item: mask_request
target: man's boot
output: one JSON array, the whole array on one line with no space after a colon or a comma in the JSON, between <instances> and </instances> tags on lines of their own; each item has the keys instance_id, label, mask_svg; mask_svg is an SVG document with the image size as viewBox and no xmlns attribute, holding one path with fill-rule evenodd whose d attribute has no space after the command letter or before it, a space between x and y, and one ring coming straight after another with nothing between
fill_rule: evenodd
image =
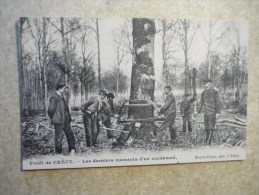
<instances>
[{"instance_id":1,"label":"man's boot","mask_svg":"<svg viewBox=\"0 0 259 195\"><path fill-rule=\"evenodd\" d=\"M182 117L183 123L183 132L186 132L186 118L184 117Z\"/></svg>"},{"instance_id":2,"label":"man's boot","mask_svg":"<svg viewBox=\"0 0 259 195\"><path fill-rule=\"evenodd\" d=\"M207 144L209 137L209 130L205 130L206 132L206 139L205 143Z\"/></svg>"},{"instance_id":3,"label":"man's boot","mask_svg":"<svg viewBox=\"0 0 259 195\"><path fill-rule=\"evenodd\" d=\"M87 147L91 147L93 145L91 137L87 136L86 139Z\"/></svg>"}]
</instances>

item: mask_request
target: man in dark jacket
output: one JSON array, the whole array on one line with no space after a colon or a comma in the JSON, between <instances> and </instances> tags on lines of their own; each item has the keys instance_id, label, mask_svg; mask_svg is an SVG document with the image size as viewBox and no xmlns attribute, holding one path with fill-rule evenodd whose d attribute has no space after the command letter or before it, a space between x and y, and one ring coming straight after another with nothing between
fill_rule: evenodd
<instances>
[{"instance_id":1,"label":"man in dark jacket","mask_svg":"<svg viewBox=\"0 0 259 195\"><path fill-rule=\"evenodd\" d=\"M81 109L84 114L83 120L84 119L85 132L87 147L96 146L97 146L97 137L100 130L100 127L98 119L100 117L100 113L99 113L103 106L103 100L106 98L107 94L104 90L101 90L98 97L92 97L87 100L83 105Z\"/></svg>"},{"instance_id":2,"label":"man in dark jacket","mask_svg":"<svg viewBox=\"0 0 259 195\"><path fill-rule=\"evenodd\" d=\"M188 124L188 131L191 132L192 132L192 123L193 111L194 107L193 102L197 99L194 97L195 98L191 98L190 93L186 93L188 94L185 94L183 100L181 104L180 110L182 115L183 125L183 132L186 132L186 124Z\"/></svg>"},{"instance_id":3,"label":"man in dark jacket","mask_svg":"<svg viewBox=\"0 0 259 195\"><path fill-rule=\"evenodd\" d=\"M51 123L54 125L55 133L55 151L58 155L62 153L62 147L63 131L64 131L67 138L68 144L68 152L72 154L73 153L75 152L75 141L74 134L72 130L70 125L71 119L71 117L67 102L66 101L63 96L64 92L65 85L57 85L56 90L55 94L50 98L50 104L48 110L48 114L51 119Z\"/></svg>"},{"instance_id":4,"label":"man in dark jacket","mask_svg":"<svg viewBox=\"0 0 259 195\"><path fill-rule=\"evenodd\" d=\"M174 124L174 123L176 116L176 106L175 99L170 86L166 86L164 89L166 97L164 105L162 107L158 113L160 114L164 114L164 115L166 118L161 126L158 131L158 134L157 139L162 139L165 134L167 128L169 128L170 132L171 141L174 141L176 138L176 130Z\"/></svg>"},{"instance_id":5,"label":"man in dark jacket","mask_svg":"<svg viewBox=\"0 0 259 195\"><path fill-rule=\"evenodd\" d=\"M216 117L217 119L220 115L221 109L221 102L219 97L219 93L212 87L212 80L204 80L205 90L202 92L201 97L201 106L199 110L195 115L199 114L204 107L204 122L206 134L206 143L210 145L212 140L214 129L214 128L216 121Z\"/></svg>"}]
</instances>

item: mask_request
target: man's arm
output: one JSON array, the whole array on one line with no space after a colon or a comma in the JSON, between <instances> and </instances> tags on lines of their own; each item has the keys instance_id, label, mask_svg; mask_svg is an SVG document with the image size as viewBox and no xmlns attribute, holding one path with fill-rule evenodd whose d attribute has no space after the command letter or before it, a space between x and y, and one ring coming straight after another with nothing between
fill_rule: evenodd
<instances>
[{"instance_id":1,"label":"man's arm","mask_svg":"<svg viewBox=\"0 0 259 195\"><path fill-rule=\"evenodd\" d=\"M203 99L204 93L205 92L202 92L201 97L201 106L197 113L198 115L200 113L203 107L204 101L204 97Z\"/></svg>"},{"instance_id":2,"label":"man's arm","mask_svg":"<svg viewBox=\"0 0 259 195\"><path fill-rule=\"evenodd\" d=\"M108 102L104 102L103 100L103 107L102 108L104 112L107 116L113 116L113 114L109 103Z\"/></svg>"},{"instance_id":3,"label":"man's arm","mask_svg":"<svg viewBox=\"0 0 259 195\"><path fill-rule=\"evenodd\" d=\"M215 104L216 114L220 114L221 112L221 102L219 97L219 93L215 90L214 97Z\"/></svg>"},{"instance_id":4,"label":"man's arm","mask_svg":"<svg viewBox=\"0 0 259 195\"><path fill-rule=\"evenodd\" d=\"M161 109L160 110L160 114L162 114L169 108L171 104L174 100L174 97L173 96L169 96L169 94L166 98L165 103Z\"/></svg>"},{"instance_id":5,"label":"man's arm","mask_svg":"<svg viewBox=\"0 0 259 195\"><path fill-rule=\"evenodd\" d=\"M82 105L81 110L81 111L85 113L87 109L87 107L93 103L94 99L92 96L91 98L90 98Z\"/></svg>"},{"instance_id":6,"label":"man's arm","mask_svg":"<svg viewBox=\"0 0 259 195\"><path fill-rule=\"evenodd\" d=\"M58 101L59 100L55 97L51 97L50 102L50 104L47 112L48 112L49 117L52 119L52 117L53 117L57 107Z\"/></svg>"}]
</instances>

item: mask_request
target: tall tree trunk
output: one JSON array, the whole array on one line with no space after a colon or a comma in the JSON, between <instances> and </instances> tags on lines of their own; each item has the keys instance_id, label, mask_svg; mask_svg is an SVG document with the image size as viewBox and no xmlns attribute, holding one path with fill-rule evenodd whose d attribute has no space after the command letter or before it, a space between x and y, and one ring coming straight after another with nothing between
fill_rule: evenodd
<instances>
[{"instance_id":1,"label":"tall tree trunk","mask_svg":"<svg viewBox=\"0 0 259 195\"><path fill-rule=\"evenodd\" d=\"M233 97L234 102L236 100L235 95L235 81L234 70L234 66L232 69L232 83Z\"/></svg>"},{"instance_id":2,"label":"tall tree trunk","mask_svg":"<svg viewBox=\"0 0 259 195\"><path fill-rule=\"evenodd\" d=\"M116 97L118 97L119 89L119 72L116 79ZM117 100L119 99L117 98L116 98Z\"/></svg>"},{"instance_id":3,"label":"tall tree trunk","mask_svg":"<svg viewBox=\"0 0 259 195\"><path fill-rule=\"evenodd\" d=\"M20 101L20 105L21 113L26 116L30 113L28 113L28 108L26 92L25 72L25 68L22 60L23 56L23 26L27 18L20 18L20 21L18 25L19 29L19 51L18 49L19 55L19 61L20 73L20 93L21 91L20 97L21 97Z\"/></svg>"},{"instance_id":4,"label":"tall tree trunk","mask_svg":"<svg viewBox=\"0 0 259 195\"><path fill-rule=\"evenodd\" d=\"M64 76L65 84L67 84L67 65L68 67L67 61L68 63L67 54L67 50L66 45L65 34L64 19L62 16L60 19L61 28L60 29L62 44L62 51L65 65L64 63L64 65L65 73L64 71Z\"/></svg>"},{"instance_id":5,"label":"tall tree trunk","mask_svg":"<svg viewBox=\"0 0 259 195\"><path fill-rule=\"evenodd\" d=\"M85 89L85 102L88 98L88 84L86 84L84 85Z\"/></svg>"},{"instance_id":6,"label":"tall tree trunk","mask_svg":"<svg viewBox=\"0 0 259 195\"><path fill-rule=\"evenodd\" d=\"M44 102L44 108L46 117L48 115L47 113L48 97L47 79L46 67L47 61L46 62L47 55L46 51L47 43L46 37L47 33L47 25L46 27L47 23L46 18L43 18L43 37L42 44L43 52L42 50L43 58L42 68L43 74L43 86Z\"/></svg>"},{"instance_id":7,"label":"tall tree trunk","mask_svg":"<svg viewBox=\"0 0 259 195\"><path fill-rule=\"evenodd\" d=\"M188 57L188 52L186 51L184 52L185 58L185 94L189 93L189 72Z\"/></svg>"},{"instance_id":8,"label":"tall tree trunk","mask_svg":"<svg viewBox=\"0 0 259 195\"><path fill-rule=\"evenodd\" d=\"M212 37L212 23L213 22L209 21L209 34L208 49L208 79L211 79L211 43L212 39L211 41Z\"/></svg>"},{"instance_id":9,"label":"tall tree trunk","mask_svg":"<svg viewBox=\"0 0 259 195\"><path fill-rule=\"evenodd\" d=\"M188 36L189 24L187 20L184 20L183 23L184 36L183 37L184 41L183 42L184 56L185 72L185 94L189 93L190 82L189 81L189 71L188 54Z\"/></svg>"},{"instance_id":10,"label":"tall tree trunk","mask_svg":"<svg viewBox=\"0 0 259 195\"><path fill-rule=\"evenodd\" d=\"M168 85L169 81L169 75L167 61L166 56L167 58L166 53L166 39L165 41L166 35L166 21L164 18L162 21L162 34L163 32L162 37L162 50L163 66L163 72L162 74L166 85Z\"/></svg>"},{"instance_id":11,"label":"tall tree trunk","mask_svg":"<svg viewBox=\"0 0 259 195\"><path fill-rule=\"evenodd\" d=\"M76 105L76 98L77 96L75 92L74 97L73 107L77 106Z\"/></svg>"},{"instance_id":12,"label":"tall tree trunk","mask_svg":"<svg viewBox=\"0 0 259 195\"><path fill-rule=\"evenodd\" d=\"M98 18L96 18L96 28L97 42L97 46L98 52L97 50L98 54L98 81L99 89L103 88L102 87L101 78L101 71L100 56L100 48L99 37L100 39L99 34L99 27Z\"/></svg>"},{"instance_id":13,"label":"tall tree trunk","mask_svg":"<svg viewBox=\"0 0 259 195\"><path fill-rule=\"evenodd\" d=\"M83 104L83 84L84 83L80 82L80 88L81 102L81 107Z\"/></svg>"},{"instance_id":14,"label":"tall tree trunk","mask_svg":"<svg viewBox=\"0 0 259 195\"><path fill-rule=\"evenodd\" d=\"M154 47L155 27L155 23L153 19L139 18L135 18L132 20L133 26L133 47L135 55L134 58L134 62L132 67L131 86L130 99L150 99L154 102L155 79L154 78L155 71L154 73Z\"/></svg>"}]
</instances>

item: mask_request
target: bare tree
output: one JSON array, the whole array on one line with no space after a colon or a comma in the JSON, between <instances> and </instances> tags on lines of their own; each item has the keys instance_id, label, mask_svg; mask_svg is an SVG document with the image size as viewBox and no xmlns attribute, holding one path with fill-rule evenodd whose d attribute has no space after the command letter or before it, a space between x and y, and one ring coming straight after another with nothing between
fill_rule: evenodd
<instances>
[{"instance_id":1,"label":"bare tree","mask_svg":"<svg viewBox=\"0 0 259 195\"><path fill-rule=\"evenodd\" d=\"M119 86L119 82L121 74L122 74L121 65L125 60L127 53L127 46L128 40L125 38L127 38L127 34L125 34L125 32L123 28L118 32L113 31L113 40L115 47L116 58L114 68L114 72L115 72L117 76L116 81L116 95L118 98Z\"/></svg>"},{"instance_id":2,"label":"bare tree","mask_svg":"<svg viewBox=\"0 0 259 195\"><path fill-rule=\"evenodd\" d=\"M96 18L96 31L97 41L97 45L98 51L97 49L98 55L98 81L99 89L103 88L102 87L101 76L101 71L100 56L100 45L99 41L100 37L99 32L99 20L100 19Z\"/></svg>"},{"instance_id":3,"label":"bare tree","mask_svg":"<svg viewBox=\"0 0 259 195\"><path fill-rule=\"evenodd\" d=\"M199 29L203 38L207 45L208 49L207 57L208 63L208 79L211 79L211 56L212 48L213 44L218 38L215 33L214 30L215 25L217 22L217 20L211 21L212 20L208 21L208 37L206 37L202 29L200 27Z\"/></svg>"},{"instance_id":4,"label":"bare tree","mask_svg":"<svg viewBox=\"0 0 259 195\"><path fill-rule=\"evenodd\" d=\"M163 68L162 75L166 84L168 85L169 84L170 70L170 66L169 61L173 59L173 53L176 51L174 45L173 47L173 42L174 40L177 36L177 28L179 27L178 22L177 20L159 19L161 20L158 20L162 28L160 29L162 30L157 30L157 32L162 32L162 50Z\"/></svg>"},{"instance_id":5,"label":"bare tree","mask_svg":"<svg viewBox=\"0 0 259 195\"><path fill-rule=\"evenodd\" d=\"M189 68L189 54L190 48L192 45L194 38L199 27L199 25L198 25L193 21L185 19L181 20L179 20L180 25L180 29L178 30L178 34L180 42L180 46L183 51L184 55L185 73L185 94L187 94L191 85L190 73Z\"/></svg>"},{"instance_id":6,"label":"bare tree","mask_svg":"<svg viewBox=\"0 0 259 195\"><path fill-rule=\"evenodd\" d=\"M18 49L19 55L19 59L20 75L20 83L22 88L21 93L22 91L21 98L21 108L22 112L24 115L28 115L28 106L26 92L27 91L26 86L24 69L26 65L26 64L23 59L25 59L24 56L24 48L23 41L24 25L28 18L23 17L21 18L20 19L18 24L19 36L19 51Z\"/></svg>"},{"instance_id":7,"label":"bare tree","mask_svg":"<svg viewBox=\"0 0 259 195\"><path fill-rule=\"evenodd\" d=\"M45 113L47 109L46 109L48 102L48 98L47 77L47 71L48 59L50 48L50 47L55 41L52 37L50 30L51 26L50 28L49 22L47 18L43 18L41 19L33 19L32 22L32 26L30 20L27 20L28 25L30 28L31 36L33 37L36 49L36 57L37 61L39 64L41 81L42 83L44 102L44 107ZM38 92L35 96L36 97L38 96Z\"/></svg>"},{"instance_id":8,"label":"bare tree","mask_svg":"<svg viewBox=\"0 0 259 195\"><path fill-rule=\"evenodd\" d=\"M69 62L68 52L69 52L68 40L67 36L72 33L73 33L81 28L80 23L79 25L79 20L75 18L73 19L64 19L62 16L59 20L60 26L48 18L48 21L56 28L57 32L59 32L61 36L62 46L62 52L64 61L63 63L64 69L63 67L65 78L65 83L67 83L67 78L70 71L71 65Z\"/></svg>"},{"instance_id":9,"label":"bare tree","mask_svg":"<svg viewBox=\"0 0 259 195\"><path fill-rule=\"evenodd\" d=\"M225 25L225 30L221 37L224 42L225 45L230 48L229 53L230 51L230 56L229 60L232 65L232 82L233 96L234 100L244 99L243 98L243 97L245 89L246 71L246 59L247 61L246 52L246 48L242 47L241 43L240 24L236 22L226 22ZM241 94L240 92L241 89Z\"/></svg>"}]
</instances>

